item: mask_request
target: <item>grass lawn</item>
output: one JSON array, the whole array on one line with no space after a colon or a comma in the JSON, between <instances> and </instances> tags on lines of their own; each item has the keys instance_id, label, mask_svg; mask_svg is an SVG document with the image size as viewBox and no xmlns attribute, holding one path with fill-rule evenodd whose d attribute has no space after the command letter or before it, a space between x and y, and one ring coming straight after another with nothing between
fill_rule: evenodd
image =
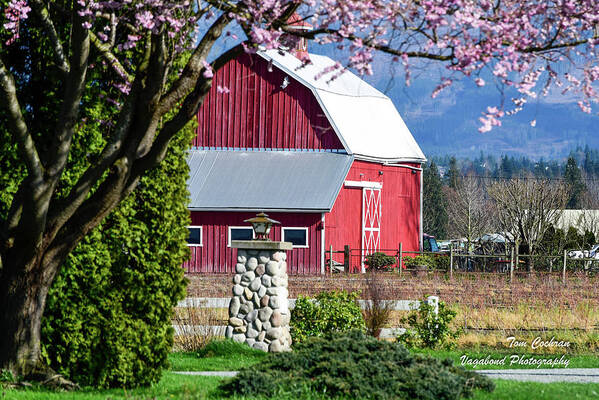
<instances>
[{"instance_id":1,"label":"grass lawn","mask_svg":"<svg viewBox=\"0 0 599 400\"><path fill-rule=\"evenodd\" d=\"M221 399L216 388L223 378L176 375L166 371L161 381L157 384L150 388L127 390L118 389L106 390L84 390L72 392L56 392L38 389L24 390L3 390L0 394L0 399L13 400L103 400L180 399L184 400L207 399ZM497 387L493 393L478 392L472 399L477 400L490 399L507 400L595 399L599 398L599 384L551 383L552 384L520 382L501 380L495 380ZM286 396L279 398L299 400L296 396ZM319 399L317 395L304 397L304 399Z\"/></svg>"},{"instance_id":2,"label":"grass lawn","mask_svg":"<svg viewBox=\"0 0 599 400\"><path fill-rule=\"evenodd\" d=\"M496 384L496 389L493 393L479 392L471 399L476 400L490 399L497 400L536 400L589 399L599 399L599 384L561 383L549 383L521 382L505 380L494 380Z\"/></svg>"},{"instance_id":3,"label":"grass lawn","mask_svg":"<svg viewBox=\"0 0 599 400\"><path fill-rule=\"evenodd\" d=\"M217 399L222 398L217 390L218 383L225 378L177 375L170 371L165 371L160 382L148 388L125 390L121 389L101 390L87 389L71 392L56 392L45 389L36 388L15 390L7 389L0 391L0 400L101 400L181 399L185 400L200 399ZM259 362L266 354L229 342L214 342L199 354L191 353L174 353L170 355L171 370L204 371L236 370ZM538 400L553 399L599 399L599 384L554 383L550 384L495 380L497 387L493 393L478 392L474 397L475 400L488 399ZM422 350L418 352L441 358L449 358L459 363L459 359L462 354L477 358L486 356L499 357L509 353L502 353L497 351L479 352L452 350L454 351L426 351ZM569 367L599 367L599 357L591 355L572 355ZM299 397L293 396L279 397L279 399L319 399L319 395ZM485 366L485 370L493 367Z\"/></svg>"},{"instance_id":4,"label":"grass lawn","mask_svg":"<svg viewBox=\"0 0 599 400\"><path fill-rule=\"evenodd\" d=\"M241 345L230 341L213 341L199 353L171 353L169 356L172 371L232 371L255 364L265 357L267 354L261 351L252 349L245 345Z\"/></svg>"},{"instance_id":5,"label":"grass lawn","mask_svg":"<svg viewBox=\"0 0 599 400\"><path fill-rule=\"evenodd\" d=\"M171 353L169 356L172 371L234 371L244 367L252 365L260 361L266 353L254 355L235 354L230 356L218 355L219 356L201 358L193 353Z\"/></svg>"},{"instance_id":6,"label":"grass lawn","mask_svg":"<svg viewBox=\"0 0 599 400\"><path fill-rule=\"evenodd\" d=\"M45 389L23 389L19 390L5 389L0 393L0 399L13 400L113 400L128 399L126 400L149 399L180 399L185 400L213 398L210 393L215 391L221 379L217 377L202 377L177 375L171 372L165 372L161 381L152 387L126 390L122 389L99 390L91 389L85 389L69 392L58 392Z\"/></svg>"},{"instance_id":7,"label":"grass lawn","mask_svg":"<svg viewBox=\"0 0 599 400\"><path fill-rule=\"evenodd\" d=\"M476 369L535 369L536 365L517 365L519 364L510 365L510 355L514 354L532 356L536 359L542 358L545 359L559 359L563 355L557 354L542 354L520 353L505 351L498 351L493 349L488 351L482 350L478 351L464 350L417 350L417 352L430 355L437 358L448 358L454 361L454 364L461 365L461 357L465 354L468 358L477 359L483 359L488 356L494 359L500 359L507 356L505 365L485 365L477 366ZM577 355L564 354L564 359L569 360L568 368L599 368L599 356L592 354L575 354ZM463 365L467 369L474 369L469 365ZM553 368L565 368L562 364ZM542 366L539 368L552 368L549 366Z\"/></svg>"},{"instance_id":8,"label":"grass lawn","mask_svg":"<svg viewBox=\"0 0 599 400\"><path fill-rule=\"evenodd\" d=\"M227 371L236 370L257 363L264 357L265 353L249 349L241 346L229 349L225 343L217 342L199 355L192 353L172 353L169 357L171 364L171 370L176 371ZM461 356L466 355L470 358L483 359L488 356L494 359L499 359L507 355L506 365L490 365L478 366L477 369L518 369L537 368L533 365L509 365L511 352L492 350L485 351L457 350L417 350L417 352L430 355L442 359L449 358L459 365ZM599 356L592 354L583 354L571 355L565 354L564 358L569 360L568 368L599 368ZM537 358L559 359L561 355L551 354L547 355L537 354L525 354ZM469 365L465 365L465 369L474 369ZM550 368L545 365L540 368Z\"/></svg>"}]
</instances>

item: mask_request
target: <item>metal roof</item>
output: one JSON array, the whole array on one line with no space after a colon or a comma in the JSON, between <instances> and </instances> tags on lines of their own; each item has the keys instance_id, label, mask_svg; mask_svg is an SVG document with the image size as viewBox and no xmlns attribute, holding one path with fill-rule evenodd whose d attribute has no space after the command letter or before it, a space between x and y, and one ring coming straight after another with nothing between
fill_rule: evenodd
<instances>
[{"instance_id":1,"label":"metal roof","mask_svg":"<svg viewBox=\"0 0 599 400\"><path fill-rule=\"evenodd\" d=\"M232 151L210 150L190 150L187 160L190 170L190 176L187 183L191 195L190 210L250 211L259 210L274 211L327 212L332 209L334 202L353 161L352 155L324 152L270 151Z\"/></svg>"},{"instance_id":2,"label":"metal roof","mask_svg":"<svg viewBox=\"0 0 599 400\"><path fill-rule=\"evenodd\" d=\"M311 64L305 65L297 58L289 53L276 50L269 50L257 53L312 91L343 144L347 152L360 159L394 162L424 162L426 158L413 137L391 100L385 95L348 70L331 80L340 70L335 68L331 72L323 73L338 63L325 56L310 54Z\"/></svg>"}]
</instances>

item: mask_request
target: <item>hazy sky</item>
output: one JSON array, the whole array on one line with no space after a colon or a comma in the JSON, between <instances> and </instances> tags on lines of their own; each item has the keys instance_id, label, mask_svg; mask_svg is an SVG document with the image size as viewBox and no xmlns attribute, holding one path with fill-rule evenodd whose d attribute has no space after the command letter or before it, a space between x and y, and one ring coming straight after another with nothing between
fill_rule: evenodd
<instances>
[{"instance_id":1,"label":"hazy sky","mask_svg":"<svg viewBox=\"0 0 599 400\"><path fill-rule=\"evenodd\" d=\"M477 156L481 151L497 155L503 154L524 155L534 158L562 158L578 146L588 145L592 148L599 148L599 117L597 104L592 115L584 114L576 104L577 98L552 90L547 96L531 100L520 113L502 118L503 125L485 133L477 132L480 125L478 119L487 106L495 106L501 103L502 95L500 89L495 86L491 74L482 75L487 83L484 87L477 87L469 78L463 78L442 92L434 99L430 96L445 70L440 64L429 63L414 71L411 85L406 88L403 70L379 55L374 64L374 75L365 79L390 96L426 155L452 154L459 156ZM515 96L514 92L506 92L506 109L512 108L510 98ZM533 119L537 125L531 126Z\"/></svg>"}]
</instances>

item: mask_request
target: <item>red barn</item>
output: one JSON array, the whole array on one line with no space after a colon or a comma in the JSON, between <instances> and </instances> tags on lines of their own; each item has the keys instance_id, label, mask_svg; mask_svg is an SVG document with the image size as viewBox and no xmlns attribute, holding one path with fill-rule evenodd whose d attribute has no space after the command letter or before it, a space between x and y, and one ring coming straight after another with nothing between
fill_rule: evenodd
<instances>
[{"instance_id":1,"label":"red barn","mask_svg":"<svg viewBox=\"0 0 599 400\"><path fill-rule=\"evenodd\" d=\"M292 54L271 50L252 55L245 54L231 61L215 74L212 89L198 112L198 129L188 161L191 171L188 187L191 194L190 260L184 265L188 272L228 273L233 271L236 261L229 241L252 238L251 226L243 221L263 210L280 223L271 230L271 239L294 242L294 247L289 256L289 273L314 274L323 272L327 249L342 250L345 244L365 255L378 249L397 249L400 241L406 251L420 249L422 233L422 165L425 157L389 98L349 71L341 73L335 62L327 57L310 54L311 64L305 65Z\"/></svg>"}]
</instances>

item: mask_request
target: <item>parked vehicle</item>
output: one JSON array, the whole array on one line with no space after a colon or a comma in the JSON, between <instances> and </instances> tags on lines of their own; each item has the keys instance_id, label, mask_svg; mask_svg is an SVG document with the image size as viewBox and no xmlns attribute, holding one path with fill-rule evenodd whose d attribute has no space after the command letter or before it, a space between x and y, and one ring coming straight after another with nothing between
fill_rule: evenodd
<instances>
[{"instance_id":1,"label":"parked vehicle","mask_svg":"<svg viewBox=\"0 0 599 400\"><path fill-rule=\"evenodd\" d=\"M590 250L573 250L567 253L568 257L573 258L592 258L599 259L599 244L595 244Z\"/></svg>"},{"instance_id":2,"label":"parked vehicle","mask_svg":"<svg viewBox=\"0 0 599 400\"><path fill-rule=\"evenodd\" d=\"M436 240L434 236L424 233L423 236L423 251L430 252L440 252L440 250Z\"/></svg>"},{"instance_id":3,"label":"parked vehicle","mask_svg":"<svg viewBox=\"0 0 599 400\"><path fill-rule=\"evenodd\" d=\"M449 253L450 252L451 240L441 240L437 241L438 246L441 252L445 253Z\"/></svg>"}]
</instances>

